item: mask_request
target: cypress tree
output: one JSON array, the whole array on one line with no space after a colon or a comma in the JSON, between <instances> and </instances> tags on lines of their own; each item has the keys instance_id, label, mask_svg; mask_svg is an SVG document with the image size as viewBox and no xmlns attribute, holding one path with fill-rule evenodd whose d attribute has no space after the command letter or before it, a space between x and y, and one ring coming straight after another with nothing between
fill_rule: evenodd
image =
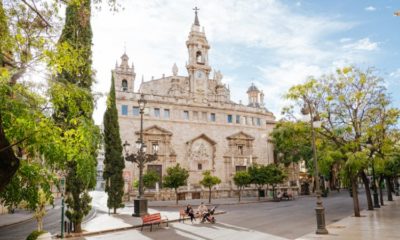
<instances>
[{"instance_id":1,"label":"cypress tree","mask_svg":"<svg viewBox=\"0 0 400 240\"><path fill-rule=\"evenodd\" d=\"M112 77L110 90L107 101L107 108L103 117L104 131L105 158L104 163L105 169L104 167L103 177L106 182L106 186L105 190L108 194L108 199L107 204L108 208L113 209L115 214L117 208L123 207L122 200L124 192L124 181L122 173L125 166L122 154L122 145L119 132L118 113L116 106L114 80L114 78Z\"/></svg>"},{"instance_id":2,"label":"cypress tree","mask_svg":"<svg viewBox=\"0 0 400 240\"><path fill-rule=\"evenodd\" d=\"M91 198L88 193L89 190L94 188L96 180L96 159L99 142L99 129L95 126L92 118L93 108L93 96L91 92L92 78L92 53L91 49L92 43L92 32L90 23L91 13L91 0L80 0L78 1L68 1L65 23L58 45L61 53L67 53L68 61L70 61L70 65L64 66L61 72L57 75L56 80L52 87L52 99L54 110L53 116L59 125L63 130L63 134L67 146L65 152L67 164L65 164L66 176L66 201L68 208L66 215L74 224L74 232L82 232L81 225L84 216L87 215L91 208L90 204Z\"/></svg>"}]
</instances>

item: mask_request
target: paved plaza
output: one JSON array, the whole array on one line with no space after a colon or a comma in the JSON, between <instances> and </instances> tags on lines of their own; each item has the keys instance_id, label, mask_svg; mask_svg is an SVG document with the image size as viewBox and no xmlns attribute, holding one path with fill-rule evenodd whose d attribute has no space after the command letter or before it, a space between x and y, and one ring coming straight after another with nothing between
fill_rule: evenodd
<instances>
[{"instance_id":1,"label":"paved plaza","mask_svg":"<svg viewBox=\"0 0 400 240\"><path fill-rule=\"evenodd\" d=\"M326 221L329 235L314 235L316 225L314 212L315 198L311 196L300 197L292 201L283 201L279 202L265 201L258 202L256 198L244 198L242 203L238 204L236 198L222 199L213 199L213 204L217 205L220 214L216 215L217 224L202 224L198 222L192 224L188 219L183 223L177 222L179 209L188 203L196 206L201 200L181 201L177 207L174 201L154 202L149 203L151 212L159 212L170 219L169 227L163 226L161 228L155 227L151 233L148 226L142 231L134 227L141 224L140 218L131 218L132 208L129 204L116 215L109 215L101 205L103 200L97 196L98 201L94 201L95 214L86 221L83 226L87 235L82 237L70 238L75 240L94 239L117 239L122 240L137 239L230 239L332 239L400 239L400 232L396 230L400 224L400 197L395 197L393 202L385 202L386 205L374 211L362 211L362 217L358 218L352 217L352 201L346 190L339 193L331 193L329 197L324 199L324 205L326 209ZM22 223L0 228L0 239L25 239L26 233L34 229L36 221L24 219ZM49 219L45 221L45 229L54 229L50 232L55 236L59 232L57 220L59 208L50 211ZM360 196L361 207L365 209L365 196ZM4 225L6 218L0 217L0 224ZM116 230L123 228L126 230Z\"/></svg>"}]
</instances>

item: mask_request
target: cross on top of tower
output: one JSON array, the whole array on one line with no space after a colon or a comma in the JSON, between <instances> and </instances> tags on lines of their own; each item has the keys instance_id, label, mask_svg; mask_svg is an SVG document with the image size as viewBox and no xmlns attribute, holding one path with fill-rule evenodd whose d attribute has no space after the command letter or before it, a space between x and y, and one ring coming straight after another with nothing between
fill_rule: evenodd
<instances>
[{"instance_id":1,"label":"cross on top of tower","mask_svg":"<svg viewBox=\"0 0 400 240\"><path fill-rule=\"evenodd\" d=\"M199 11L197 10L201 10L196 6L196 7L192 9L195 11L195 18L194 25L200 26L197 13Z\"/></svg>"}]
</instances>

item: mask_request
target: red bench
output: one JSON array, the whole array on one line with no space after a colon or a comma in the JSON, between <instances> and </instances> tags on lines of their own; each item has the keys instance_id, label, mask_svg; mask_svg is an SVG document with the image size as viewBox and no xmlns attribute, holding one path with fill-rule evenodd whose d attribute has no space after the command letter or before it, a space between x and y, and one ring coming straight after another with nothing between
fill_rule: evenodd
<instances>
[{"instance_id":1,"label":"red bench","mask_svg":"<svg viewBox=\"0 0 400 240\"><path fill-rule=\"evenodd\" d=\"M141 231L142 231L144 226L146 225L150 225L150 231L152 231L152 228L153 224L158 224L156 225L160 226L160 223L166 222L168 228L168 218L161 218L161 214L159 213L153 213L155 214L150 214L142 216L142 222Z\"/></svg>"}]
</instances>

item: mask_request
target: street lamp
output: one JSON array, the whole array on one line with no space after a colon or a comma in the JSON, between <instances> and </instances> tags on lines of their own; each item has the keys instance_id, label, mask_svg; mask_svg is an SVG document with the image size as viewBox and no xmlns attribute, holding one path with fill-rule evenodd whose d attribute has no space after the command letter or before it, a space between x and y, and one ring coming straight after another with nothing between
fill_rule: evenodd
<instances>
[{"instance_id":1,"label":"street lamp","mask_svg":"<svg viewBox=\"0 0 400 240\"><path fill-rule=\"evenodd\" d=\"M123 145L125 153L125 160L132 162L137 163L139 170L139 194L134 200L134 212L131 216L138 216L136 217L142 216L147 214L147 200L144 196L143 179L143 169L146 163L158 160L157 159L158 145L153 143L153 154L146 154L147 147L143 139L143 117L146 101L143 94L141 94L141 98L138 101L140 112L140 136L136 143L136 149L138 149L137 153L129 154L128 149L130 145L126 140Z\"/></svg>"},{"instance_id":2,"label":"street lamp","mask_svg":"<svg viewBox=\"0 0 400 240\"><path fill-rule=\"evenodd\" d=\"M320 185L319 175L318 171L317 154L315 142L315 131L314 127L321 127L321 121L319 121L318 117L314 115L314 110L311 105L310 101L305 99L305 105L301 111L304 115L310 115L310 121L312 137L313 162L314 164L314 175L316 187L316 199L317 197L315 211L316 211L317 227L316 234L328 234L325 224L325 214L322 200L321 196Z\"/></svg>"}]
</instances>

